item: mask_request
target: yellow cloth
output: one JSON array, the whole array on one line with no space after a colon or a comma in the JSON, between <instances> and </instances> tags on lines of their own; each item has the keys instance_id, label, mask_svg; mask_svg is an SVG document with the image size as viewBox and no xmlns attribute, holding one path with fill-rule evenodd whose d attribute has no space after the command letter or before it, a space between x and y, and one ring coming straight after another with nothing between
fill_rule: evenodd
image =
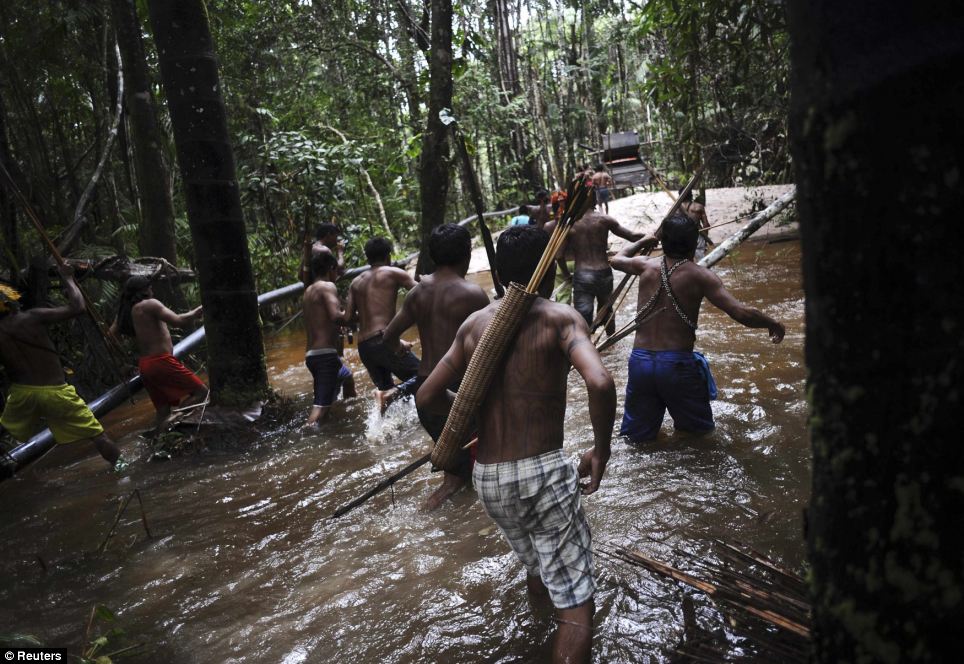
<instances>
[{"instance_id":1,"label":"yellow cloth","mask_svg":"<svg viewBox=\"0 0 964 664\"><path fill-rule=\"evenodd\" d=\"M96 436L103 433L104 429L85 403L77 394L73 386L66 384L54 386L38 386L15 384L10 389L5 408L0 419L0 425L7 429L13 437L21 441L25 441L42 430L44 426L49 427L57 443L64 444Z\"/></svg>"}]
</instances>

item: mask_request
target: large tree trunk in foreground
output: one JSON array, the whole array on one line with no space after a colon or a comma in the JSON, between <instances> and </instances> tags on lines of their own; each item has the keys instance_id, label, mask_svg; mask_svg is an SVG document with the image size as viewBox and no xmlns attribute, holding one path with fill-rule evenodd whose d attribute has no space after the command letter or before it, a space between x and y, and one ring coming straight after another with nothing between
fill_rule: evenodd
<instances>
[{"instance_id":1,"label":"large tree trunk in foreground","mask_svg":"<svg viewBox=\"0 0 964 664\"><path fill-rule=\"evenodd\" d=\"M177 263L174 224L174 212L170 188L170 177L162 155L162 139L156 116L155 104L151 90L140 26L133 0L112 0L112 11L123 62L126 85L126 109L130 124L130 137L134 150L134 167L142 214L138 237L138 245L141 255L162 258L172 263Z\"/></svg>"},{"instance_id":2,"label":"large tree trunk in foreground","mask_svg":"<svg viewBox=\"0 0 964 664\"><path fill-rule=\"evenodd\" d=\"M149 8L185 191L207 333L208 368L213 401L222 405L244 405L263 396L268 388L257 298L250 260L232 149L228 139L225 108L222 97L215 52L203 0L150 0Z\"/></svg>"},{"instance_id":3,"label":"large tree trunk in foreground","mask_svg":"<svg viewBox=\"0 0 964 664\"><path fill-rule=\"evenodd\" d=\"M429 238L433 228L445 222L450 166L449 131L439 118L439 111L452 108L452 0L431 0L431 51L429 59L430 77L430 93L427 126L423 136L420 172L420 246L421 250L417 270L419 274L431 272L434 268L427 250Z\"/></svg>"},{"instance_id":4,"label":"large tree trunk in foreground","mask_svg":"<svg viewBox=\"0 0 964 664\"><path fill-rule=\"evenodd\" d=\"M793 156L797 172L807 306L806 357L809 370L813 481L807 540L811 564L816 662L947 662L947 645L964 622L964 527L964 456L959 421L964 369L964 298L959 294L964 272L960 256L964 130L959 114L964 106L962 21L957 7L891 2L838 3L827 0L790 0L793 78Z\"/></svg>"}]
</instances>

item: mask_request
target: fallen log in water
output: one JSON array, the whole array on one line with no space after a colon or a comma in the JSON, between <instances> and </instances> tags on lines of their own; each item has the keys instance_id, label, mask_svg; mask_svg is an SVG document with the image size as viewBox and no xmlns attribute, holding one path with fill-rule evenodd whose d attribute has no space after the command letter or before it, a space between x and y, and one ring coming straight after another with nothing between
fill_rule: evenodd
<instances>
[{"instance_id":1,"label":"fallen log in water","mask_svg":"<svg viewBox=\"0 0 964 664\"><path fill-rule=\"evenodd\" d=\"M804 664L808 661L811 641L811 618L806 586L802 578L744 544L714 539L710 544L712 556L700 558L689 552L677 549L676 553L684 557L689 572L656 559L638 550L621 546L598 549L602 554L683 584L707 595L714 603L738 636L745 638L752 649L766 661L779 661ZM727 651L727 644L709 643L705 634L694 640L686 639L677 649L677 653L699 661L714 662L734 661Z\"/></svg>"}]
</instances>

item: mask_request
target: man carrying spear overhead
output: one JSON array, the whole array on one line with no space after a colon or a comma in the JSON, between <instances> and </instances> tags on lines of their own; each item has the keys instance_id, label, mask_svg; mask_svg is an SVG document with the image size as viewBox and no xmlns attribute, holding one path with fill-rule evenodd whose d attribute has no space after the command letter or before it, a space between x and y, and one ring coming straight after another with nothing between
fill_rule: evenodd
<instances>
[{"instance_id":1,"label":"man carrying spear overhead","mask_svg":"<svg viewBox=\"0 0 964 664\"><path fill-rule=\"evenodd\" d=\"M67 384L59 356L48 335L47 326L79 316L85 312L84 298L73 278L73 268L63 263L59 268L67 300L66 305L55 307L37 307L21 312L18 305L19 293L10 287L0 285L0 361L13 382L0 423L16 439L24 442L47 425L59 445L80 441L90 441L115 471L122 472L127 466L115 444L107 437L103 427L71 385Z\"/></svg>"},{"instance_id":2,"label":"man carrying spear overhead","mask_svg":"<svg viewBox=\"0 0 964 664\"><path fill-rule=\"evenodd\" d=\"M614 383L589 339L586 322L573 308L548 301L554 277L550 269L538 286L539 295L522 318L515 341L508 348L479 408L479 439L473 480L484 509L496 522L527 571L527 588L534 594L548 594L556 610L558 628L553 647L553 662L589 662L591 652L594 584L590 534L580 498L597 490L608 462L616 399ZM419 408L445 413L454 399L447 388L463 376L484 332L501 304L495 303L471 315L460 328L454 342L419 390L415 399ZM548 233L531 225L507 229L498 240L497 267L501 281L526 285L539 266L553 257L543 257L550 242ZM583 455L578 469L562 454L568 375L571 364L586 381L595 445ZM578 477L590 477L580 490Z\"/></svg>"}]
</instances>

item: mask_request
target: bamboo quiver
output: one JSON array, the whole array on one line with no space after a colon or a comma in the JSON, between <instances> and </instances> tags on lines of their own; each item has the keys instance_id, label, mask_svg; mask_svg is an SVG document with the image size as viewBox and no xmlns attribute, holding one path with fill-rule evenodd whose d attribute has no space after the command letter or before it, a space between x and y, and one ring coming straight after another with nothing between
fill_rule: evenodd
<instances>
[{"instance_id":1,"label":"bamboo quiver","mask_svg":"<svg viewBox=\"0 0 964 664\"><path fill-rule=\"evenodd\" d=\"M452 472L457 471L459 453L468 435L469 424L482 402L505 353L532 304L539 295L529 292L519 284L511 283L493 317L480 338L469 363L442 433L434 448L431 459L433 466Z\"/></svg>"}]
</instances>

